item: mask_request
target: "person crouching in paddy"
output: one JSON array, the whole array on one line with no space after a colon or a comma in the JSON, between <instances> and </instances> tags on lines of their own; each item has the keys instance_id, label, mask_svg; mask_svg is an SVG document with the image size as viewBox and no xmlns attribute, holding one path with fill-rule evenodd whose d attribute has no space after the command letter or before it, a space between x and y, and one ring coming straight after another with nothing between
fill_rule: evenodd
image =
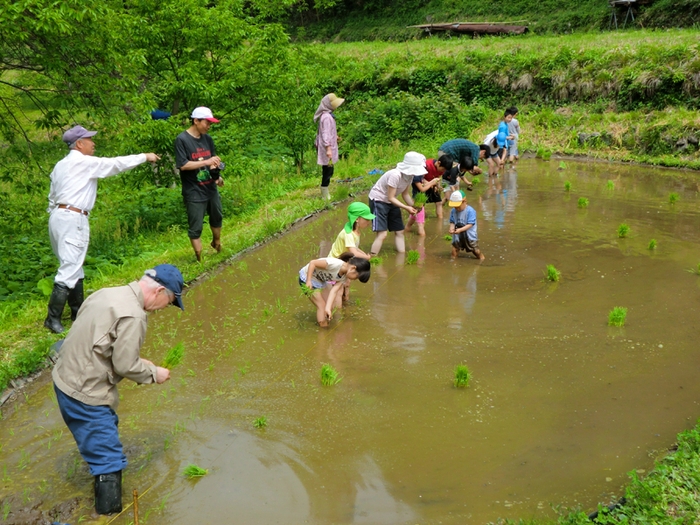
<instances>
[{"instance_id":1,"label":"person crouching in paddy","mask_svg":"<svg viewBox=\"0 0 700 525\"><path fill-rule=\"evenodd\" d=\"M480 250L478 245L477 228L477 220L476 211L470 206L468 206L466 197L459 190L452 193L449 200L449 206L451 207L449 233L452 234L452 251L451 256L454 260L457 257L460 250L464 250L468 253L473 253L475 257L482 261L486 258Z\"/></svg>"},{"instance_id":2,"label":"person crouching in paddy","mask_svg":"<svg viewBox=\"0 0 700 525\"><path fill-rule=\"evenodd\" d=\"M369 282L371 265L367 259L353 256L351 252L345 252L338 258L329 257L312 260L299 271L299 283L305 291L311 288L311 292L308 296L310 300L317 308L317 321L320 327L327 327L332 317L334 307L338 308L342 306L342 294L345 283L357 280L363 283Z\"/></svg>"}]
</instances>

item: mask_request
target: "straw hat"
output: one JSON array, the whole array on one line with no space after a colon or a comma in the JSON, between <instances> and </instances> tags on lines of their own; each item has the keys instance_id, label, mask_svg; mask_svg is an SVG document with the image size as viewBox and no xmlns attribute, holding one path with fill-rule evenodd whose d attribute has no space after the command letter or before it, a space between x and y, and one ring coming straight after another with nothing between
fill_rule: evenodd
<instances>
[{"instance_id":1,"label":"straw hat","mask_svg":"<svg viewBox=\"0 0 700 525\"><path fill-rule=\"evenodd\" d=\"M346 99L338 97L333 93L329 93L328 95L329 101L333 110L336 110L339 106L343 104L345 100Z\"/></svg>"}]
</instances>

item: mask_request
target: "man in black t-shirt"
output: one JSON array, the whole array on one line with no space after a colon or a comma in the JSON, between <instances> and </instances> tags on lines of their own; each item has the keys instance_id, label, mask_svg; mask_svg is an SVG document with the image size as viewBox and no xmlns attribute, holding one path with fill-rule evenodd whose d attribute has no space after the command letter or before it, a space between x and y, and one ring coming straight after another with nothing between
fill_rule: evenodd
<instances>
[{"instance_id":1,"label":"man in black t-shirt","mask_svg":"<svg viewBox=\"0 0 700 525\"><path fill-rule=\"evenodd\" d=\"M188 216L188 234L197 259L201 261L202 246L201 236L205 214L209 215L209 223L213 237L211 245L217 252L221 251L220 237L223 217L221 202L217 186L223 186L224 182L220 175L221 159L216 155L214 143L208 132L212 123L220 122L214 118L210 109L205 107L196 107L191 114L192 123L188 129L179 134L175 141L176 167L179 169L182 183L182 193Z\"/></svg>"}]
</instances>

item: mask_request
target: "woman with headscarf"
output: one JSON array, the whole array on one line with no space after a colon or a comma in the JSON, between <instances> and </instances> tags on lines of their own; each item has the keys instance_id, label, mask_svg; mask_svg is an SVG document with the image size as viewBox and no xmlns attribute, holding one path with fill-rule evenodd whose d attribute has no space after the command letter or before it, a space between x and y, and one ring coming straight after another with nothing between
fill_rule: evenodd
<instances>
[{"instance_id":1,"label":"woman with headscarf","mask_svg":"<svg viewBox=\"0 0 700 525\"><path fill-rule=\"evenodd\" d=\"M322 166L321 196L325 200L330 200L329 190L328 188L334 169L334 165L338 160L338 137L335 119L333 112L343 103L345 99L337 97L333 92L324 96L314 115L314 120L318 125L318 129L315 141L315 145L317 149L317 163Z\"/></svg>"}]
</instances>

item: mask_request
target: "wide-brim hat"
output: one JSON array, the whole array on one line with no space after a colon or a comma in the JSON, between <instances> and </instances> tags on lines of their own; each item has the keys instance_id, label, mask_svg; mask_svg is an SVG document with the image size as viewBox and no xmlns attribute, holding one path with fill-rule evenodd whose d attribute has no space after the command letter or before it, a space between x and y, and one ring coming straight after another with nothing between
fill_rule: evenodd
<instances>
[{"instance_id":1,"label":"wide-brim hat","mask_svg":"<svg viewBox=\"0 0 700 525\"><path fill-rule=\"evenodd\" d=\"M337 109L338 107L344 103L345 99L340 97L338 97L333 93L329 93L328 96L330 104L333 110Z\"/></svg>"},{"instance_id":2,"label":"wide-brim hat","mask_svg":"<svg viewBox=\"0 0 700 525\"><path fill-rule=\"evenodd\" d=\"M412 151L405 154L403 161L397 164L396 168L404 174L416 176L424 175L428 173L426 167L425 169L426 160L425 156L417 152Z\"/></svg>"}]
</instances>

